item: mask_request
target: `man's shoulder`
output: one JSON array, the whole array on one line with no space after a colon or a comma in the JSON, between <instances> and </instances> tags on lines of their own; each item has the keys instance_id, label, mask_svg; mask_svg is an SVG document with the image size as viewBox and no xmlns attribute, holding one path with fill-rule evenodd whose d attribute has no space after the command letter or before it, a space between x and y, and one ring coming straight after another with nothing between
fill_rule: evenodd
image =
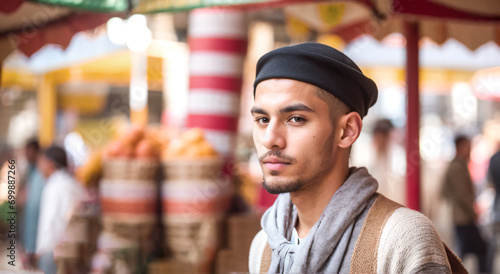
<instances>
[{"instance_id":1,"label":"man's shoulder","mask_svg":"<svg viewBox=\"0 0 500 274\"><path fill-rule=\"evenodd\" d=\"M71 175L65 171L57 171L49 177L43 191L45 193L65 193L67 197L72 197L80 195L84 190L83 186L78 183Z\"/></svg>"},{"instance_id":2,"label":"man's shoulder","mask_svg":"<svg viewBox=\"0 0 500 274\"><path fill-rule=\"evenodd\" d=\"M384 238L387 240L397 240L403 238L423 236L430 234L437 236L437 232L431 220L429 219L423 214L419 212L408 208L383 196L378 196L375 202L370 209L369 215L365 221L365 226L369 229L380 230L381 237L380 239ZM371 224L375 221L378 225ZM437 240L441 243L438 236Z\"/></svg>"},{"instance_id":3,"label":"man's shoulder","mask_svg":"<svg viewBox=\"0 0 500 274\"><path fill-rule=\"evenodd\" d=\"M67 187L77 187L81 186L79 184L73 176L67 171L63 170L59 170L56 174L54 182L55 180L57 183L58 184L63 185Z\"/></svg>"},{"instance_id":4,"label":"man's shoulder","mask_svg":"<svg viewBox=\"0 0 500 274\"><path fill-rule=\"evenodd\" d=\"M449 164L448 171L455 169L461 169L463 166L463 164L461 160L457 158L454 158Z\"/></svg>"},{"instance_id":5,"label":"man's shoulder","mask_svg":"<svg viewBox=\"0 0 500 274\"><path fill-rule=\"evenodd\" d=\"M404 269L405 274L417 269L423 270L428 269L440 270L438 272L448 273L450 268L444 246L433 224L426 216L419 212L404 207L400 207L393 212L386 221L380 234L377 259L381 272L391 272L390 269L397 265L397 269Z\"/></svg>"},{"instance_id":6,"label":"man's shoulder","mask_svg":"<svg viewBox=\"0 0 500 274\"><path fill-rule=\"evenodd\" d=\"M403 244L407 248L412 249L419 246L428 247L431 245L435 245L440 249L442 249L442 242L433 224L426 216L419 212L406 208L399 208L388 218L382 230L380 238L380 244L383 245L385 244L390 245L397 241L400 248Z\"/></svg>"},{"instance_id":7,"label":"man's shoulder","mask_svg":"<svg viewBox=\"0 0 500 274\"><path fill-rule=\"evenodd\" d=\"M434 226L430 219L423 214L417 211L404 207L400 207L393 212L388 218L384 226L383 230L391 230L393 229L401 231L416 231L416 232L424 230L424 231L431 230L435 232Z\"/></svg>"},{"instance_id":8,"label":"man's shoulder","mask_svg":"<svg viewBox=\"0 0 500 274\"><path fill-rule=\"evenodd\" d=\"M458 178L456 177L461 178L465 176L464 172L468 171L467 170L467 163L457 158L454 158L449 164L446 170L444 179L449 181L451 182L457 179Z\"/></svg>"},{"instance_id":9,"label":"man's shoulder","mask_svg":"<svg viewBox=\"0 0 500 274\"><path fill-rule=\"evenodd\" d=\"M367 217L366 221L370 222L363 224L370 230L379 230L380 240L380 244L399 242L403 239L407 240L407 243L411 243L415 239L419 239L423 242L433 241L441 245L442 243L434 226L431 220L421 213L403 206L383 196L379 196L368 214L373 216ZM372 225L373 222L380 224L378 225Z\"/></svg>"},{"instance_id":10,"label":"man's shoulder","mask_svg":"<svg viewBox=\"0 0 500 274\"><path fill-rule=\"evenodd\" d=\"M257 273L260 271L260 267L263 253L268 241L268 237L266 232L264 230L260 230L255 236L253 240L252 241L249 254L249 269L250 273Z\"/></svg>"},{"instance_id":11,"label":"man's shoulder","mask_svg":"<svg viewBox=\"0 0 500 274\"><path fill-rule=\"evenodd\" d=\"M252 246L255 245L259 245L263 243L267 243L267 239L268 239L267 233L263 230L261 229L254 237L252 241Z\"/></svg>"}]
</instances>

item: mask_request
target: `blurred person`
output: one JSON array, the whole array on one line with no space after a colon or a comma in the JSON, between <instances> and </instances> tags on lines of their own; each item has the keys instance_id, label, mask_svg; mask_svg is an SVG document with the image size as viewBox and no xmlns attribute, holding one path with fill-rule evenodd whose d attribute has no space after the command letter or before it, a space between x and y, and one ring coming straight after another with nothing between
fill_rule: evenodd
<instances>
[{"instance_id":1,"label":"blurred person","mask_svg":"<svg viewBox=\"0 0 500 274\"><path fill-rule=\"evenodd\" d=\"M496 192L494 201L493 210L493 222L499 224L500 224L500 140L497 145L498 151L490 158L488 170L488 177Z\"/></svg>"},{"instance_id":2,"label":"blurred person","mask_svg":"<svg viewBox=\"0 0 500 274\"><path fill-rule=\"evenodd\" d=\"M373 153L365 153L365 157L371 157L371 160L367 167L371 172L372 176L379 182L378 192L395 201L402 204L406 204L406 186L404 178L406 167L405 153L402 148L396 145L393 140L394 126L389 119L380 119L375 122L373 130L372 140L373 148Z\"/></svg>"},{"instance_id":3,"label":"blurred person","mask_svg":"<svg viewBox=\"0 0 500 274\"><path fill-rule=\"evenodd\" d=\"M37 162L40 151L39 145L37 140L34 139L27 142L24 148L24 153L28 164L25 177L25 182L23 186L22 195L23 206L22 215L22 223L20 237L27 256L27 263L29 268L35 266L35 251L37 239L37 232L40 209L40 203L43 189L45 185L45 180L42 174L37 167Z\"/></svg>"},{"instance_id":4,"label":"blurred person","mask_svg":"<svg viewBox=\"0 0 500 274\"><path fill-rule=\"evenodd\" d=\"M70 219L78 204L83 198L84 190L73 178L67 171L67 158L66 153L62 147L52 146L45 150L39 159L39 169L47 180L47 182L42 194L40 209L40 215L38 225L38 233L37 238L36 253L38 257L38 267L46 273L49 274L58 272L54 260L54 250L64 237L64 234L68 227Z\"/></svg>"},{"instance_id":5,"label":"blurred person","mask_svg":"<svg viewBox=\"0 0 500 274\"><path fill-rule=\"evenodd\" d=\"M254 105L251 111L254 119L253 136L263 174L263 185L269 193L279 194L273 205L266 211L261 220L262 229L254 238L250 249L249 262L250 273L373 273L415 273L419 272L442 273L465 270L459 260L453 255L448 258L446 249L431 222L422 214L404 207L377 193L378 183L365 168L348 167L351 147L358 138L362 128L362 119L376 102L378 92L375 83L363 74L356 64L341 52L328 46L315 43L306 43L277 49L262 56L258 62L254 87Z\"/></svg>"},{"instance_id":6,"label":"blurred person","mask_svg":"<svg viewBox=\"0 0 500 274\"><path fill-rule=\"evenodd\" d=\"M495 239L500 239L500 139L497 143L497 151L490 159L488 169L488 180L495 190L495 196L493 204L492 212L493 230ZM496 247L498 240L494 242Z\"/></svg>"},{"instance_id":7,"label":"blurred person","mask_svg":"<svg viewBox=\"0 0 500 274\"><path fill-rule=\"evenodd\" d=\"M478 269L479 273L486 273L490 272L490 268L488 264L488 248L486 242L482 237L476 224L477 216L474 209L475 197L475 191L473 182L468 169L468 163L470 159L471 145L471 140L467 137L463 135L459 135L455 139L456 156L450 163L445 174L442 191L442 196L451 203L452 211L452 219L455 230L458 248L458 256L463 259L465 255L471 253L476 255L478 259Z\"/></svg>"},{"instance_id":8,"label":"blurred person","mask_svg":"<svg viewBox=\"0 0 500 274\"><path fill-rule=\"evenodd\" d=\"M495 191L493 205L491 210L492 224L493 238L492 245L490 251L489 258L489 262L493 262L499 244L500 236L500 139L497 142L497 152L491 157L489 161L488 174L488 178L490 185L492 185Z\"/></svg>"},{"instance_id":9,"label":"blurred person","mask_svg":"<svg viewBox=\"0 0 500 274\"><path fill-rule=\"evenodd\" d=\"M373 141L374 147L377 153L381 155L386 157L388 153L390 148L391 138L391 134L394 130L394 126L389 119L378 119L375 123L373 130Z\"/></svg>"}]
</instances>

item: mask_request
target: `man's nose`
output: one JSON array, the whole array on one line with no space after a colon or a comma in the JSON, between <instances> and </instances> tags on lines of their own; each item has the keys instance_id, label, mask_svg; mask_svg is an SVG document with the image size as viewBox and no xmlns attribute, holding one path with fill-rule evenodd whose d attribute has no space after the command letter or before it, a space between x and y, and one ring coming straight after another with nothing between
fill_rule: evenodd
<instances>
[{"instance_id":1,"label":"man's nose","mask_svg":"<svg viewBox=\"0 0 500 274\"><path fill-rule=\"evenodd\" d=\"M263 138L262 143L267 149L277 148L282 149L286 147L285 129L275 122L271 122L267 127Z\"/></svg>"}]
</instances>

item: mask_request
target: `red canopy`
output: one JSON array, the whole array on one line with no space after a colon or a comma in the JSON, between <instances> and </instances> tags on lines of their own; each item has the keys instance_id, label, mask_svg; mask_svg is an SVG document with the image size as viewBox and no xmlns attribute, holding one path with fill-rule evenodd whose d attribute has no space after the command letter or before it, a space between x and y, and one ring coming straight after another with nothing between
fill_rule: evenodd
<instances>
[{"instance_id":1,"label":"red canopy","mask_svg":"<svg viewBox=\"0 0 500 274\"><path fill-rule=\"evenodd\" d=\"M80 12L61 7L50 6L28 2L16 1L16 5L10 1L2 1L0 19L2 23L0 27L0 64L13 50L18 49L29 57L46 44L56 44L66 49L74 34L81 31L93 29L105 23L113 16L123 16L123 13L108 14L87 12Z\"/></svg>"}]
</instances>

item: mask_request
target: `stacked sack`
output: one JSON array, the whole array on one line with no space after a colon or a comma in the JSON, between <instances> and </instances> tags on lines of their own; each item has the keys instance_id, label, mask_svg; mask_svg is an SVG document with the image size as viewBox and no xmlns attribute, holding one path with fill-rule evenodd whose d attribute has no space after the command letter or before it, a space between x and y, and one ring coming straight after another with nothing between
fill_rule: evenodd
<instances>
[{"instance_id":1,"label":"stacked sack","mask_svg":"<svg viewBox=\"0 0 500 274\"><path fill-rule=\"evenodd\" d=\"M141 270L137 267L140 265L139 258L139 248L137 242L130 240L118 237L116 235L106 232L102 232L99 236L97 246L97 250L93 257L92 261L90 274L138 273Z\"/></svg>"},{"instance_id":2,"label":"stacked sack","mask_svg":"<svg viewBox=\"0 0 500 274\"><path fill-rule=\"evenodd\" d=\"M103 153L103 177L99 185L99 189L101 200L103 230L119 237L137 242L144 257L153 250L155 244L153 236L159 220L159 185L157 184L160 152L165 142L160 141L154 131L134 126L117 139L110 143Z\"/></svg>"},{"instance_id":3,"label":"stacked sack","mask_svg":"<svg viewBox=\"0 0 500 274\"><path fill-rule=\"evenodd\" d=\"M250 248L253 238L261 229L260 220L262 215L258 214L249 214L247 215L237 215L231 216L226 220L225 231L225 242L227 243L227 247L219 251L217 255L216 266L216 272L214 273L220 274L238 272L248 272L248 261Z\"/></svg>"},{"instance_id":4,"label":"stacked sack","mask_svg":"<svg viewBox=\"0 0 500 274\"><path fill-rule=\"evenodd\" d=\"M229 203L229 180L223 180L221 174L222 162L213 147L205 140L202 129L191 129L183 134L178 138L171 141L169 145L163 152L162 162L165 176L162 186L162 216L165 232L166 243L175 260L196 265L199 272L209 272L212 268L219 241L220 221Z\"/></svg>"},{"instance_id":5,"label":"stacked sack","mask_svg":"<svg viewBox=\"0 0 500 274\"><path fill-rule=\"evenodd\" d=\"M101 161L102 152L98 151L94 151L90 155L85 164L79 167L75 172L75 179L85 187L83 197L74 209L65 230L64 237L60 239L54 250L54 259L58 267L62 273L71 273L90 265L92 255L95 250L97 236L99 228L99 208L97 199L95 194L95 188L102 174Z\"/></svg>"}]
</instances>

